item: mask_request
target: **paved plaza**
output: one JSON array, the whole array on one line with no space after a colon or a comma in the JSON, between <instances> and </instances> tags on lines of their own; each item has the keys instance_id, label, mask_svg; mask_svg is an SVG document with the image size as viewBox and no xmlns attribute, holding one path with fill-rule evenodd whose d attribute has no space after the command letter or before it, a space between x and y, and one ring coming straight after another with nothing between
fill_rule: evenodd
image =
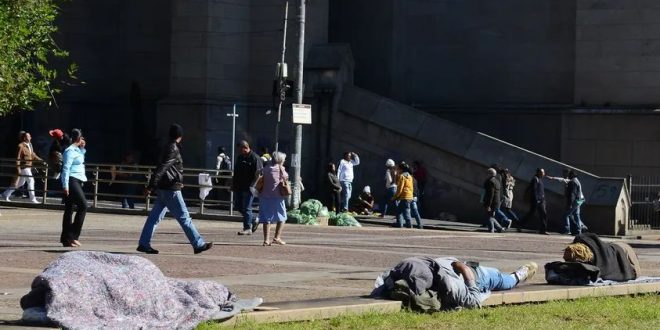
<instances>
[{"instance_id":1,"label":"paved plaza","mask_svg":"<svg viewBox=\"0 0 660 330\"><path fill-rule=\"evenodd\" d=\"M511 271L527 260L535 261L541 266L540 273L530 281L531 285L544 283L543 264L561 259L563 248L572 241L572 237L559 235L544 236L527 233L492 234L473 230L398 229L376 224L368 224L361 228L328 227L287 225L283 238L289 243L284 246L262 247L261 229L252 236L236 236L241 227L237 221L195 220L196 226L207 241L214 241L216 246L211 250L196 256L176 221L168 218L161 223L151 244L162 252L158 255L147 255L136 252L137 240L146 217L141 216L88 213L80 241L83 249L140 255L153 261L167 276L216 280L224 284L240 297L262 297L268 303L337 297L354 297L368 294L377 275L406 257L418 255L454 256ZM0 322L19 319L22 312L19 305L20 297L28 292L32 280L49 262L73 248L63 248L59 242L62 211L33 208L19 208L1 207L0 223ZM637 250L643 269L643 275L660 276L660 240L651 237L645 240L626 240ZM524 290L527 284L516 290Z\"/></svg>"}]
</instances>

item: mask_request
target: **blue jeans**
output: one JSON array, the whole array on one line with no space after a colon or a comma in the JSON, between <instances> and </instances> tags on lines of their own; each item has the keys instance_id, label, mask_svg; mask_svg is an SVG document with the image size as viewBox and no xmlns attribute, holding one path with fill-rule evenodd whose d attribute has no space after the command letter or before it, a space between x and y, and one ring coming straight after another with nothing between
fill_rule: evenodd
<instances>
[{"instance_id":1,"label":"blue jeans","mask_svg":"<svg viewBox=\"0 0 660 330\"><path fill-rule=\"evenodd\" d=\"M236 210L242 214L243 218L243 230L251 230L253 219L252 206L254 198L252 194L249 190L244 191L240 191L234 192L234 206Z\"/></svg>"},{"instance_id":2,"label":"blue jeans","mask_svg":"<svg viewBox=\"0 0 660 330\"><path fill-rule=\"evenodd\" d=\"M518 222L520 221L518 217L514 211L510 208L502 208L501 210L503 209L502 213L506 216L511 220Z\"/></svg>"},{"instance_id":3,"label":"blue jeans","mask_svg":"<svg viewBox=\"0 0 660 330\"><path fill-rule=\"evenodd\" d=\"M497 268L479 266L476 267L478 279L477 285L482 292L487 291L495 291L508 290L514 288L518 282L514 275L509 273L501 273Z\"/></svg>"},{"instance_id":4,"label":"blue jeans","mask_svg":"<svg viewBox=\"0 0 660 330\"><path fill-rule=\"evenodd\" d=\"M139 245L145 247L151 247L150 242L158 224L164 217L168 209L179 223L190 243L195 248L201 248L205 243L203 239L198 232L195 227L190 216L182 196L181 191L163 190L156 190L157 197L153 207L148 216L143 228L139 241Z\"/></svg>"},{"instance_id":5,"label":"blue jeans","mask_svg":"<svg viewBox=\"0 0 660 330\"><path fill-rule=\"evenodd\" d=\"M501 225L506 227L507 226L508 226L509 221L513 221L510 219L509 219L507 215L503 212L501 207L497 209L495 213L495 219L498 220Z\"/></svg>"},{"instance_id":6,"label":"blue jeans","mask_svg":"<svg viewBox=\"0 0 660 330\"><path fill-rule=\"evenodd\" d=\"M411 220L411 206L412 200L400 200L398 201L396 221L399 228L403 227L402 221L405 220L405 227L412 227Z\"/></svg>"},{"instance_id":7,"label":"blue jeans","mask_svg":"<svg viewBox=\"0 0 660 330\"><path fill-rule=\"evenodd\" d=\"M391 203L395 208L396 211L397 204L396 201L392 201L392 199L396 193L396 189L397 189L394 185L393 187L387 188L386 193L385 200L383 203L384 207L383 205L382 215L387 215L387 210Z\"/></svg>"},{"instance_id":8,"label":"blue jeans","mask_svg":"<svg viewBox=\"0 0 660 330\"><path fill-rule=\"evenodd\" d=\"M418 230L423 228L421 217L418 209L418 205L416 200L414 198L411 202L411 213L412 217L414 217L416 221Z\"/></svg>"},{"instance_id":9,"label":"blue jeans","mask_svg":"<svg viewBox=\"0 0 660 330\"><path fill-rule=\"evenodd\" d=\"M580 215L580 210L581 204L574 202L571 206L567 211L565 215L565 232L568 233L572 232L571 225L574 225L575 233L580 234L583 226Z\"/></svg>"},{"instance_id":10,"label":"blue jeans","mask_svg":"<svg viewBox=\"0 0 660 330\"><path fill-rule=\"evenodd\" d=\"M349 201L351 197L352 191L352 182L346 181L341 181L340 183L342 188L341 195L341 210L339 211L347 211L349 206Z\"/></svg>"}]
</instances>

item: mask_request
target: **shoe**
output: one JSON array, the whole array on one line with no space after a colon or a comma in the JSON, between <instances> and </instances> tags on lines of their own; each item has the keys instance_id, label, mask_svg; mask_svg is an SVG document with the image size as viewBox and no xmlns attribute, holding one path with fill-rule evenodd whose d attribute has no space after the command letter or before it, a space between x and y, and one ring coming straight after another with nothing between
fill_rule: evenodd
<instances>
[{"instance_id":1,"label":"shoe","mask_svg":"<svg viewBox=\"0 0 660 330\"><path fill-rule=\"evenodd\" d=\"M213 242L203 244L201 247L197 248L194 248L194 254L198 254L210 249L213 247Z\"/></svg>"},{"instance_id":2,"label":"shoe","mask_svg":"<svg viewBox=\"0 0 660 330\"><path fill-rule=\"evenodd\" d=\"M78 247L82 245L78 240L73 240L70 242L74 247Z\"/></svg>"},{"instance_id":3,"label":"shoe","mask_svg":"<svg viewBox=\"0 0 660 330\"><path fill-rule=\"evenodd\" d=\"M264 241L263 244L263 246L271 246L271 243L266 241Z\"/></svg>"},{"instance_id":4,"label":"shoe","mask_svg":"<svg viewBox=\"0 0 660 330\"><path fill-rule=\"evenodd\" d=\"M506 228L506 229L510 229L513 223L513 220L509 219L507 219L508 221Z\"/></svg>"},{"instance_id":5,"label":"shoe","mask_svg":"<svg viewBox=\"0 0 660 330\"><path fill-rule=\"evenodd\" d=\"M286 245L287 243L279 238L274 238L272 242L273 244L282 245Z\"/></svg>"},{"instance_id":6,"label":"shoe","mask_svg":"<svg viewBox=\"0 0 660 330\"><path fill-rule=\"evenodd\" d=\"M251 235L252 233L253 232L249 229L241 231L240 230L237 234L242 236Z\"/></svg>"},{"instance_id":7,"label":"shoe","mask_svg":"<svg viewBox=\"0 0 660 330\"><path fill-rule=\"evenodd\" d=\"M36 199L32 199L30 202L35 204L39 204L40 202L35 198Z\"/></svg>"},{"instance_id":8,"label":"shoe","mask_svg":"<svg viewBox=\"0 0 660 330\"><path fill-rule=\"evenodd\" d=\"M8 195L4 195L2 196L4 200L4 201L8 202L12 202L11 201Z\"/></svg>"},{"instance_id":9,"label":"shoe","mask_svg":"<svg viewBox=\"0 0 660 330\"><path fill-rule=\"evenodd\" d=\"M253 233L257 231L259 224L258 219L255 219L252 224L251 232Z\"/></svg>"},{"instance_id":10,"label":"shoe","mask_svg":"<svg viewBox=\"0 0 660 330\"><path fill-rule=\"evenodd\" d=\"M502 227L498 228L495 230L499 233L502 233L506 232L506 228Z\"/></svg>"},{"instance_id":11,"label":"shoe","mask_svg":"<svg viewBox=\"0 0 660 330\"><path fill-rule=\"evenodd\" d=\"M532 278L534 276L538 269L538 265L534 262L530 262L518 268L513 274L516 278L519 284L527 280Z\"/></svg>"},{"instance_id":12,"label":"shoe","mask_svg":"<svg viewBox=\"0 0 660 330\"><path fill-rule=\"evenodd\" d=\"M543 235L551 235L546 231L539 231L538 234Z\"/></svg>"},{"instance_id":13,"label":"shoe","mask_svg":"<svg viewBox=\"0 0 660 330\"><path fill-rule=\"evenodd\" d=\"M148 254L158 254L159 252L159 251L150 247L146 247L139 245L136 250L139 252L142 252Z\"/></svg>"},{"instance_id":14,"label":"shoe","mask_svg":"<svg viewBox=\"0 0 660 330\"><path fill-rule=\"evenodd\" d=\"M562 232L561 235L571 235L573 234L569 231L565 231L567 232Z\"/></svg>"}]
</instances>

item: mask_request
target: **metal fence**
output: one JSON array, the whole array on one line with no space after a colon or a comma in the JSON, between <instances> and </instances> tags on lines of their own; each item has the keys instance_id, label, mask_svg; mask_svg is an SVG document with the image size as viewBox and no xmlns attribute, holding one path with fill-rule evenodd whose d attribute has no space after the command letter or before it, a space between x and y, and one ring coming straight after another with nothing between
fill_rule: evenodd
<instances>
[{"instance_id":1,"label":"metal fence","mask_svg":"<svg viewBox=\"0 0 660 330\"><path fill-rule=\"evenodd\" d=\"M144 196L143 191L155 169L155 166L148 166L124 164L107 164L85 163L87 180L84 186L85 195L93 208L101 209L105 208L112 209L121 207L124 199L130 199L136 210L149 210L154 199L153 195L148 197ZM233 195L229 186L232 176L232 171L211 169L185 168L184 173L184 186L182 193L191 213L204 214L221 213L233 215ZM32 171L35 182L35 195L40 199L39 204L61 205L63 195L60 180L55 178L52 171L45 162L35 161L32 165ZM17 159L0 158L0 180L3 190L14 187L19 177L28 175L18 175ZM27 185L24 185L25 190L18 189L11 198L12 201L20 200L22 192L27 192ZM200 185L199 175L209 176L211 185ZM201 190L212 188L208 196L202 198Z\"/></svg>"},{"instance_id":2,"label":"metal fence","mask_svg":"<svg viewBox=\"0 0 660 330\"><path fill-rule=\"evenodd\" d=\"M629 229L634 230L655 230L660 229L660 177L647 176L645 177L636 177L628 176L628 182L630 189L630 200L631 200Z\"/></svg>"}]
</instances>

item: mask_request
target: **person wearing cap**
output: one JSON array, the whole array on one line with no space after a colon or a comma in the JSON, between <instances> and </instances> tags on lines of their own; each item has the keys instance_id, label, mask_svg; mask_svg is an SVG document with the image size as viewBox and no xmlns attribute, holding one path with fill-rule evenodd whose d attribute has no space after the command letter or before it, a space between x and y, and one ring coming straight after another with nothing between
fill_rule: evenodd
<instances>
[{"instance_id":1,"label":"person wearing cap","mask_svg":"<svg viewBox=\"0 0 660 330\"><path fill-rule=\"evenodd\" d=\"M171 124L169 131L169 141L161 157L160 163L153 173L145 190L145 195L148 196L155 191L157 195L153 207L146 220L140 237L138 246L136 250L148 254L156 254L160 252L151 246L151 240L158 224L164 217L168 210L179 223L193 248L195 254L203 252L213 247L213 242L206 243L195 227L190 216L181 192L183 185L183 162L179 147L183 136L183 128L177 124Z\"/></svg>"},{"instance_id":2,"label":"person wearing cap","mask_svg":"<svg viewBox=\"0 0 660 330\"><path fill-rule=\"evenodd\" d=\"M385 200L383 203L383 207L381 217L383 217L387 215L388 208L391 204L396 211L397 204L392 199L395 194L397 190L396 181L396 165L393 159L387 159L385 164L386 168L385 175L385 187L386 189Z\"/></svg>"},{"instance_id":3,"label":"person wearing cap","mask_svg":"<svg viewBox=\"0 0 660 330\"><path fill-rule=\"evenodd\" d=\"M30 201L33 203L40 203L36 200L34 186L35 183L32 172L32 165L34 160L43 161L34 151L31 142L31 136L29 132L21 131L19 135L18 154L17 153L16 164L17 175L16 184L13 186L8 188L2 195L5 201L9 202L11 196L15 190L27 183Z\"/></svg>"},{"instance_id":4,"label":"person wearing cap","mask_svg":"<svg viewBox=\"0 0 660 330\"><path fill-rule=\"evenodd\" d=\"M85 172L85 166L86 142L80 129L74 128L71 133L72 144L65 149L63 156L63 162L61 176L61 180L65 198L65 208L63 216L62 231L60 241L65 247L77 247L82 244L78 241L85 218L87 207L87 201L83 190L83 186L87 179ZM73 218L73 212L74 204L76 207L76 214Z\"/></svg>"},{"instance_id":5,"label":"person wearing cap","mask_svg":"<svg viewBox=\"0 0 660 330\"><path fill-rule=\"evenodd\" d=\"M354 203L352 211L358 214L363 215L369 215L373 213L374 202L374 198L371 192L370 186L364 186L362 193L360 193Z\"/></svg>"},{"instance_id":6,"label":"person wearing cap","mask_svg":"<svg viewBox=\"0 0 660 330\"><path fill-rule=\"evenodd\" d=\"M67 134L63 133L63 131L59 129L49 130L49 134L53 139L53 140L49 149L48 165L49 173L51 174L51 178L57 180L60 178L62 168L63 160L63 152L71 143L70 139Z\"/></svg>"}]
</instances>

